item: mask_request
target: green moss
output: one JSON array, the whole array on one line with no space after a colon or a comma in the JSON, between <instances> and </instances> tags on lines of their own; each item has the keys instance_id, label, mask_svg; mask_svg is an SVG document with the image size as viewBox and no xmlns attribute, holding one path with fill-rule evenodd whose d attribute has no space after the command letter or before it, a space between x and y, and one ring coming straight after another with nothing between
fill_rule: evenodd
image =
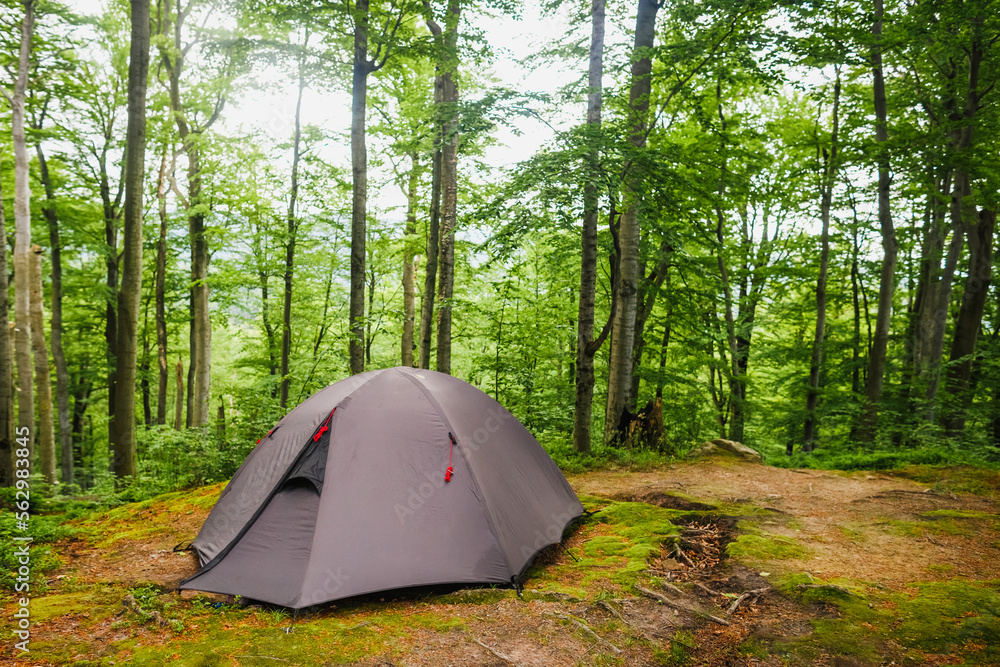
<instances>
[{"instance_id":1,"label":"green moss","mask_svg":"<svg viewBox=\"0 0 1000 667\"><path fill-rule=\"evenodd\" d=\"M969 493L985 496L997 496L1000 491L1000 470L963 465L955 466L912 465L893 472L893 474L926 484L935 492L944 493Z\"/></svg>"},{"instance_id":2,"label":"green moss","mask_svg":"<svg viewBox=\"0 0 1000 667\"><path fill-rule=\"evenodd\" d=\"M622 554L627 548L627 543L620 535L609 535L607 536L598 536L589 540L584 544L583 551L587 556L596 557Z\"/></svg>"},{"instance_id":3,"label":"green moss","mask_svg":"<svg viewBox=\"0 0 1000 667\"><path fill-rule=\"evenodd\" d=\"M753 523L746 521L741 521L739 527L742 533L736 540L726 546L727 552L730 556L758 564L774 560L802 559L807 557L812 553L794 538L772 534L765 531Z\"/></svg>"},{"instance_id":4,"label":"green moss","mask_svg":"<svg viewBox=\"0 0 1000 667\"><path fill-rule=\"evenodd\" d=\"M995 520L1000 518L1000 515L970 510L933 510L921 514L921 516L932 518L939 518L943 517L965 519L986 519Z\"/></svg>"},{"instance_id":5,"label":"green moss","mask_svg":"<svg viewBox=\"0 0 1000 667\"><path fill-rule=\"evenodd\" d=\"M973 534L973 527L965 523L956 521L952 519L941 519L934 521L910 521L894 520L886 522L886 532L903 537L922 537L927 534L936 535L963 535L967 536Z\"/></svg>"},{"instance_id":6,"label":"green moss","mask_svg":"<svg viewBox=\"0 0 1000 667\"><path fill-rule=\"evenodd\" d=\"M108 547L123 541L142 539L158 535L177 536L176 520L178 516L203 513L214 505L222 488L222 483L194 489L167 493L144 501L124 504L108 510L92 513L85 517L70 522L81 536L85 536L100 547Z\"/></svg>"},{"instance_id":7,"label":"green moss","mask_svg":"<svg viewBox=\"0 0 1000 667\"><path fill-rule=\"evenodd\" d=\"M837 526L838 529L844 537L854 542L862 542L867 540L867 536L861 531L850 525L842 524ZM853 525L857 527L857 524Z\"/></svg>"},{"instance_id":8,"label":"green moss","mask_svg":"<svg viewBox=\"0 0 1000 667\"><path fill-rule=\"evenodd\" d=\"M123 642L117 647L116 663L123 659L138 667L156 667L170 665L181 667L201 667L205 665L244 665L271 664L279 657L283 664L310 666L349 664L374 656L396 657L402 653L415 628L446 632L464 629L463 623L455 617L429 613L405 614L381 604L378 612L363 607L353 610L350 616L330 616L296 623L292 632L287 634L284 627L254 627L241 624L234 628L225 615L204 617L190 632L191 640L182 645L156 646L139 646L135 643Z\"/></svg>"},{"instance_id":9,"label":"green moss","mask_svg":"<svg viewBox=\"0 0 1000 667\"><path fill-rule=\"evenodd\" d=\"M820 652L843 655L884 664L890 660L923 664L927 655L957 655L968 665L994 665L1000 663L1000 581L982 581L970 582L954 580L946 582L912 584L907 592L888 592L872 587L865 595L847 594L832 588L812 588L799 594L803 602L830 604L838 609L841 617L813 620L813 636L788 644L789 648L803 657Z\"/></svg>"},{"instance_id":10,"label":"green moss","mask_svg":"<svg viewBox=\"0 0 1000 667\"><path fill-rule=\"evenodd\" d=\"M101 609L99 597L90 591L75 592L45 596L31 599L30 607L32 622L41 623L50 619L70 614L100 614Z\"/></svg>"}]
</instances>

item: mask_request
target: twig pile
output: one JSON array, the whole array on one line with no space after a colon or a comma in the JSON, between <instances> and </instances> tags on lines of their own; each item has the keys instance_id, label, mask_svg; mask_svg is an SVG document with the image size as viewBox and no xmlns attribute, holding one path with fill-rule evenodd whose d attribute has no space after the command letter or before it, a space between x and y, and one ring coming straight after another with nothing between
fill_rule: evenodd
<instances>
[{"instance_id":1,"label":"twig pile","mask_svg":"<svg viewBox=\"0 0 1000 667\"><path fill-rule=\"evenodd\" d=\"M721 558L721 544L724 538L719 526L709 523L704 524L692 523L682 529L681 535L667 552L665 557L674 559L685 568L671 570L667 578L683 581L699 574L703 571L712 569L718 564Z\"/></svg>"}]
</instances>

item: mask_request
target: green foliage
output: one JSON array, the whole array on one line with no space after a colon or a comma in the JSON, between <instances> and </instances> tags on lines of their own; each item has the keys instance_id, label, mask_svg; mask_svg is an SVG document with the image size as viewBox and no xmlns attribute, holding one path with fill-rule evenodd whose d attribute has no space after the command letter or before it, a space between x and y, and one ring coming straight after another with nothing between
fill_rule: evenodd
<instances>
[{"instance_id":1,"label":"green foliage","mask_svg":"<svg viewBox=\"0 0 1000 667\"><path fill-rule=\"evenodd\" d=\"M46 574L61 566L62 562L52 545L61 538L71 534L72 530L62 523L62 516L30 515L28 531L19 531L15 514L9 511L3 511L0 515L0 588L13 594L16 586L26 583L29 587L27 594L33 597L47 589ZM32 537L28 544L30 576L25 580L19 578L18 569L23 565L18 561L21 557L16 553L23 543L13 541L15 537Z\"/></svg>"}]
</instances>

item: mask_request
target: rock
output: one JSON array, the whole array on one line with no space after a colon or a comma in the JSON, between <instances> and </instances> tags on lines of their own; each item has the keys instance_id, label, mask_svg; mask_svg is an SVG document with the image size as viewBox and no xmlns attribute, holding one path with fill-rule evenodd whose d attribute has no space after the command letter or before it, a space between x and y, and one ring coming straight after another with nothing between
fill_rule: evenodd
<instances>
[{"instance_id":1,"label":"rock","mask_svg":"<svg viewBox=\"0 0 1000 667\"><path fill-rule=\"evenodd\" d=\"M710 441L706 441L693 450L688 454L688 458L696 458L715 455L728 456L732 456L749 462L758 463L762 463L762 456L755 450L741 443L724 439L717 439Z\"/></svg>"}]
</instances>

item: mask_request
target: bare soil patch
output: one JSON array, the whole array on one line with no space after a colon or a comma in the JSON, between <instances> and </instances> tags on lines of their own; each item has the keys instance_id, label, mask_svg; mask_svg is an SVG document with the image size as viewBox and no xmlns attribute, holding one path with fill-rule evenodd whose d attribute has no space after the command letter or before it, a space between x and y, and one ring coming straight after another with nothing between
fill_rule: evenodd
<instances>
[{"instance_id":1,"label":"bare soil patch","mask_svg":"<svg viewBox=\"0 0 1000 667\"><path fill-rule=\"evenodd\" d=\"M736 463L724 459L677 465L647 473L596 472L573 476L570 481L579 492L625 499L634 499L686 510L687 497L757 509L772 516L758 520L764 531L797 539L811 551L810 558L788 562L788 567L828 579L843 578L867 581L897 588L909 582L945 580L959 576L976 579L1000 579L1000 550L995 530L985 540L981 529L1000 520L966 518L955 533L948 532L956 526L927 516L928 512L945 510L996 515L1000 510L998 501L973 495L936 492L917 482L883 474L778 469L757 464ZM664 496L676 499L663 503Z\"/></svg>"}]
</instances>

